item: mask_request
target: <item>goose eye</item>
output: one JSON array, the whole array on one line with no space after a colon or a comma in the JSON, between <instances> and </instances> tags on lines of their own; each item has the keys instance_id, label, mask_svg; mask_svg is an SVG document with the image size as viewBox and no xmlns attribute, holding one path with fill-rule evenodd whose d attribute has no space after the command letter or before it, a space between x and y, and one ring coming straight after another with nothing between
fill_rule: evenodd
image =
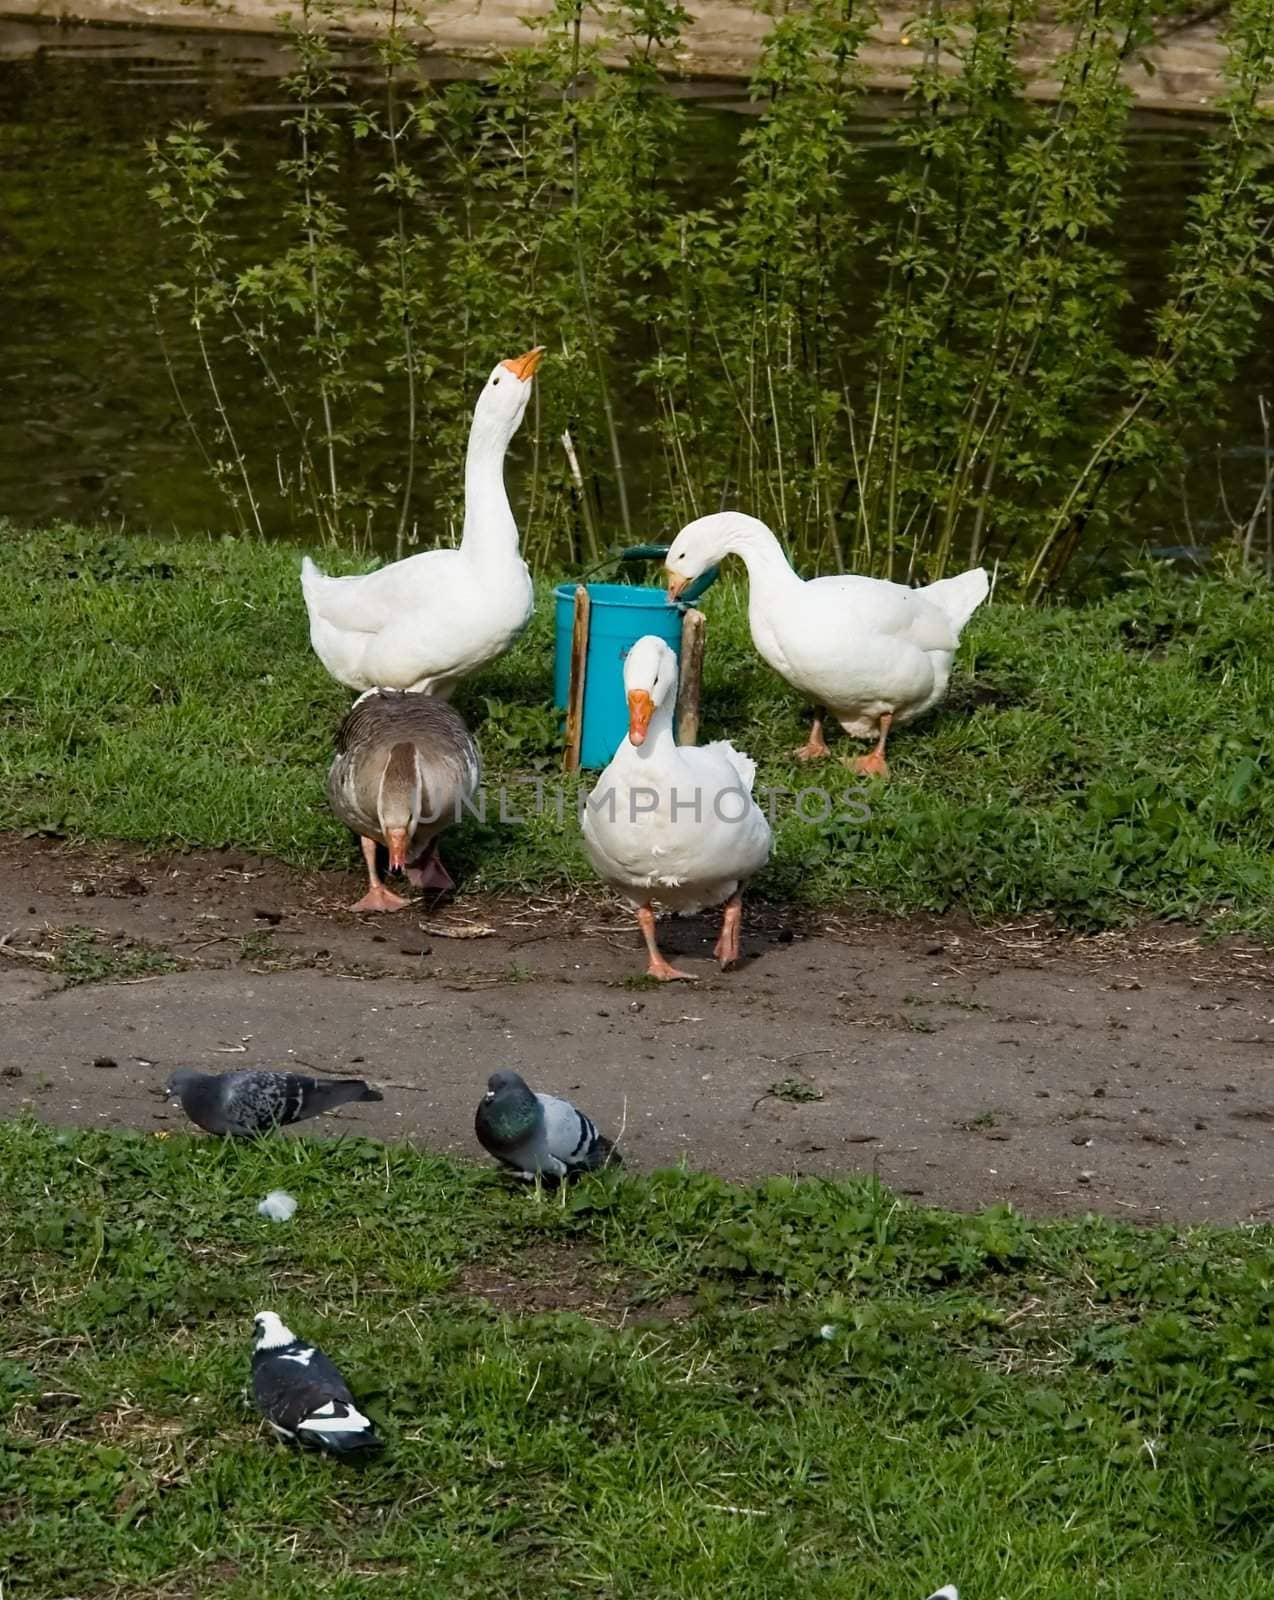
<instances>
[{"instance_id":1,"label":"goose eye","mask_svg":"<svg viewBox=\"0 0 1274 1600\"><path fill-rule=\"evenodd\" d=\"M492 379L493 386L497 386L500 382L500 378L497 376Z\"/></svg>"}]
</instances>

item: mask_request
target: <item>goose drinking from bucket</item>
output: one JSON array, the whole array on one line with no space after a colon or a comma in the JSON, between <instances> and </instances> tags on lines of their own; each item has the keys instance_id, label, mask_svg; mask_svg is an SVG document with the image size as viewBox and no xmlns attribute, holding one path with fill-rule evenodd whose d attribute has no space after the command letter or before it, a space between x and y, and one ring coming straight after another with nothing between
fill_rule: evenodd
<instances>
[{"instance_id":1,"label":"goose drinking from bucket","mask_svg":"<svg viewBox=\"0 0 1274 1600\"><path fill-rule=\"evenodd\" d=\"M817 760L829 754L822 728L825 707L851 737L876 741L872 752L845 762L857 772L886 777L885 745L891 727L912 721L943 699L960 633L989 590L987 572L979 568L918 588L864 576L844 574L803 581L791 568L773 532L761 521L736 511L704 516L681 529L666 556L669 596L674 599L701 573L731 553L742 557L748 573L750 630L757 652L780 676L811 699L817 708L808 742L793 753L801 760Z\"/></svg>"},{"instance_id":2,"label":"goose drinking from bucket","mask_svg":"<svg viewBox=\"0 0 1274 1600\"><path fill-rule=\"evenodd\" d=\"M474 409L466 460L463 534L459 548L428 550L363 575L333 578L322 573L307 556L302 563L302 588L309 616L311 645L333 679L357 691L388 687L449 696L458 681L506 652L531 617L533 590L502 476L505 454L526 410L542 346L514 359L502 361L493 368Z\"/></svg>"},{"instance_id":3,"label":"goose drinking from bucket","mask_svg":"<svg viewBox=\"0 0 1274 1600\"><path fill-rule=\"evenodd\" d=\"M603 880L634 906L649 956L647 975L663 980L691 977L667 963L656 945L655 905L685 913L724 904L723 922L714 953L723 970L739 960L743 886L768 862L772 840L770 825L751 797L756 764L724 740L701 747L675 745L673 727L678 673L676 655L664 641L650 634L633 644L622 669L629 714L628 734L589 797L581 822L587 857Z\"/></svg>"}]
</instances>

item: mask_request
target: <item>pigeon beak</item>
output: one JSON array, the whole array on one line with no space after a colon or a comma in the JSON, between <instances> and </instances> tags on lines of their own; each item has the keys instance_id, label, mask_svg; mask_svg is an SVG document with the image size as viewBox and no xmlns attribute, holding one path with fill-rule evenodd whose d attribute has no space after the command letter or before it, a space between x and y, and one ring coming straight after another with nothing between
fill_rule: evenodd
<instances>
[{"instance_id":1,"label":"pigeon beak","mask_svg":"<svg viewBox=\"0 0 1274 1600\"><path fill-rule=\"evenodd\" d=\"M654 709L652 697L646 690L639 689L629 692L627 698L629 717L629 740L633 746L640 746L644 741Z\"/></svg>"}]
</instances>

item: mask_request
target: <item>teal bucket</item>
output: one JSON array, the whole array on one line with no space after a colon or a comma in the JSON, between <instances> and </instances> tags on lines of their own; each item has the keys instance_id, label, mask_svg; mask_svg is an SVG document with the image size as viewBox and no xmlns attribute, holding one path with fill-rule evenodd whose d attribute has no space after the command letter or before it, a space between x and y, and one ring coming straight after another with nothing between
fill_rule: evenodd
<instances>
[{"instance_id":1,"label":"teal bucket","mask_svg":"<svg viewBox=\"0 0 1274 1600\"><path fill-rule=\"evenodd\" d=\"M580 758L581 768L605 768L628 733L628 709L623 683L623 663L632 646L641 638L652 634L665 641L680 660L683 608L668 601L666 590L625 584L586 583L590 600L589 629L586 659ZM564 583L556 587L554 707L563 712L568 706L576 583Z\"/></svg>"}]
</instances>

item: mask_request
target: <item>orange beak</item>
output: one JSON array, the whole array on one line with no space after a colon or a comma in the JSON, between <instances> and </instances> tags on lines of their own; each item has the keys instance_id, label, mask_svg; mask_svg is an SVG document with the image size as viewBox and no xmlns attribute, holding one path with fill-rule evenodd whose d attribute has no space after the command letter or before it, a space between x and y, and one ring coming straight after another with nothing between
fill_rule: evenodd
<instances>
[{"instance_id":1,"label":"orange beak","mask_svg":"<svg viewBox=\"0 0 1274 1600\"><path fill-rule=\"evenodd\" d=\"M389 871L400 872L405 869L408 843L408 833L406 828L392 828L386 830L386 842L389 858Z\"/></svg>"},{"instance_id":2,"label":"orange beak","mask_svg":"<svg viewBox=\"0 0 1274 1600\"><path fill-rule=\"evenodd\" d=\"M667 582L668 597L670 601L675 601L686 588L692 580L673 574L669 574Z\"/></svg>"},{"instance_id":3,"label":"orange beak","mask_svg":"<svg viewBox=\"0 0 1274 1600\"><path fill-rule=\"evenodd\" d=\"M629 714L629 739L633 746L640 746L644 741L654 709L653 700L647 691L638 689L628 693L627 698Z\"/></svg>"},{"instance_id":4,"label":"orange beak","mask_svg":"<svg viewBox=\"0 0 1274 1600\"><path fill-rule=\"evenodd\" d=\"M546 348L539 345L518 358L505 359L501 365L522 381L526 382L532 380Z\"/></svg>"}]
</instances>

